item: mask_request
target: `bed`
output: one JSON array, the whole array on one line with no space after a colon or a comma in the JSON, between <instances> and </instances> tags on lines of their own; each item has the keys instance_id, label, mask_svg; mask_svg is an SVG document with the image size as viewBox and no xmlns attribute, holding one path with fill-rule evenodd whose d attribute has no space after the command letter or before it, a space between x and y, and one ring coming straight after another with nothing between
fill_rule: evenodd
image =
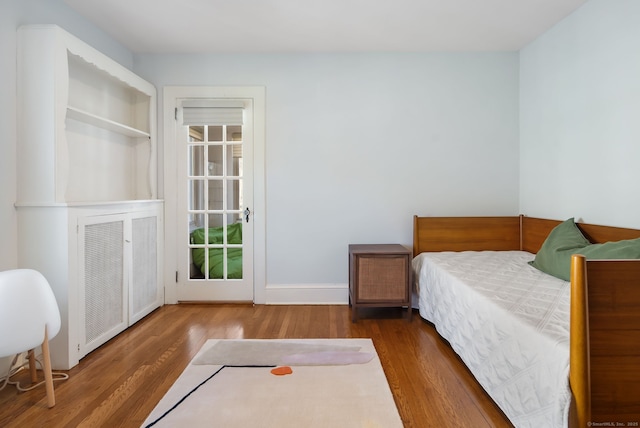
<instances>
[{"instance_id":1,"label":"bed","mask_svg":"<svg viewBox=\"0 0 640 428\"><path fill-rule=\"evenodd\" d=\"M620 259L594 259L574 254L610 248L631 239L636 249L640 230L609 227L579 223L576 228L586 243L576 251L563 247L562 273L551 275L529 264L544 261L545 256L552 262L560 257L550 251L552 239L569 222L519 216L501 217L422 217L414 216L414 265L420 315L435 326L442 337L448 341L480 383L515 426L585 427L590 426L638 426L640 419L640 260ZM524 286L513 286L515 278L524 279Z\"/></svg>"},{"instance_id":2,"label":"bed","mask_svg":"<svg viewBox=\"0 0 640 428\"><path fill-rule=\"evenodd\" d=\"M242 279L242 223L234 223L227 226L227 239L224 243L223 227L209 228L206 234L204 228L200 228L196 229L191 232L191 244L198 247L192 248L192 262L204 277L207 270L207 261L209 273L208 279L224 279L224 253L226 250L227 262L226 279ZM208 235L208 243L211 247L205 249L205 235ZM208 251L208 260L206 254Z\"/></svg>"}]
</instances>

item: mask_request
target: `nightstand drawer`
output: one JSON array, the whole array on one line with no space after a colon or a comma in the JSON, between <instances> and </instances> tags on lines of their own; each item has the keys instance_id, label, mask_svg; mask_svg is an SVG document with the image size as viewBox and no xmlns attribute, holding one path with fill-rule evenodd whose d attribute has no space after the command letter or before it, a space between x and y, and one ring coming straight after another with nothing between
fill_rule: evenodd
<instances>
[{"instance_id":1,"label":"nightstand drawer","mask_svg":"<svg viewBox=\"0 0 640 428\"><path fill-rule=\"evenodd\" d=\"M358 283L356 299L359 301L392 301L405 302L407 298L407 292L406 288L407 280L408 261L406 256L363 256L357 257L357 281Z\"/></svg>"}]
</instances>

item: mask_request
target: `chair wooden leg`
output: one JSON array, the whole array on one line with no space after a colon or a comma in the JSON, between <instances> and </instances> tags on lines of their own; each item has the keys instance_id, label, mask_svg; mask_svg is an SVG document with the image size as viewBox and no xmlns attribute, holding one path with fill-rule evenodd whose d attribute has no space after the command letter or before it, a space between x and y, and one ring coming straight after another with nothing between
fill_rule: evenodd
<instances>
[{"instance_id":1,"label":"chair wooden leg","mask_svg":"<svg viewBox=\"0 0 640 428\"><path fill-rule=\"evenodd\" d=\"M28 351L29 372L30 370L31 383L34 384L37 382L37 371L35 355L35 351L32 349Z\"/></svg>"},{"instance_id":2,"label":"chair wooden leg","mask_svg":"<svg viewBox=\"0 0 640 428\"><path fill-rule=\"evenodd\" d=\"M47 397L47 403L49 408L55 406L55 399L53 382L53 378L51 366L49 347L48 336L47 330L45 326L45 335L44 340L42 344L43 362L43 368L45 380L45 384Z\"/></svg>"}]
</instances>

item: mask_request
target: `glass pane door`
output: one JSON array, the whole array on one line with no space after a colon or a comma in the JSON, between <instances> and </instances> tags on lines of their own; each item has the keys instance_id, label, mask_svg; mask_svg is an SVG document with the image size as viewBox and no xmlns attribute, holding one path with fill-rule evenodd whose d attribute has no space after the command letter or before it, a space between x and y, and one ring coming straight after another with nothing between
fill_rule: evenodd
<instances>
[{"instance_id":1,"label":"glass pane door","mask_svg":"<svg viewBox=\"0 0 640 428\"><path fill-rule=\"evenodd\" d=\"M244 225L243 176L243 126L216 125L188 126L187 159L187 216L185 220L189 231L189 240L188 244L190 261L189 280L242 280L244 275L243 264L243 229Z\"/></svg>"},{"instance_id":2,"label":"glass pane door","mask_svg":"<svg viewBox=\"0 0 640 428\"><path fill-rule=\"evenodd\" d=\"M254 302L256 286L260 291L260 302L264 301L264 198L263 183L264 99L263 88L189 86L185 87L165 87L165 141L164 145L165 249L165 298L166 302ZM254 241L255 228L254 219L258 219L258 259L254 261L255 254ZM254 164L254 146L256 138L261 144L257 147L261 162ZM259 208L254 215L254 185L259 190L257 197ZM259 101L257 110L260 114L254 118L254 98ZM260 275L256 280L256 267ZM173 274L175 270L175 287Z\"/></svg>"}]
</instances>

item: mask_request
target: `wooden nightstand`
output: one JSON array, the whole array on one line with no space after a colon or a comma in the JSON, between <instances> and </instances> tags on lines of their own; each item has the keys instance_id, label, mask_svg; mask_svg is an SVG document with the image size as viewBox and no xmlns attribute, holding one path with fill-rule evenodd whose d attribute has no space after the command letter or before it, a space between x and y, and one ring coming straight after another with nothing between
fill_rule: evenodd
<instances>
[{"instance_id":1,"label":"wooden nightstand","mask_svg":"<svg viewBox=\"0 0 640 428\"><path fill-rule=\"evenodd\" d=\"M411 259L412 255L410 250L399 244L371 244L357 245L351 244L349 248L349 302L352 309L352 323L357 320L357 308L362 307L407 307L409 320L411 320L412 313L411 302Z\"/></svg>"}]
</instances>

